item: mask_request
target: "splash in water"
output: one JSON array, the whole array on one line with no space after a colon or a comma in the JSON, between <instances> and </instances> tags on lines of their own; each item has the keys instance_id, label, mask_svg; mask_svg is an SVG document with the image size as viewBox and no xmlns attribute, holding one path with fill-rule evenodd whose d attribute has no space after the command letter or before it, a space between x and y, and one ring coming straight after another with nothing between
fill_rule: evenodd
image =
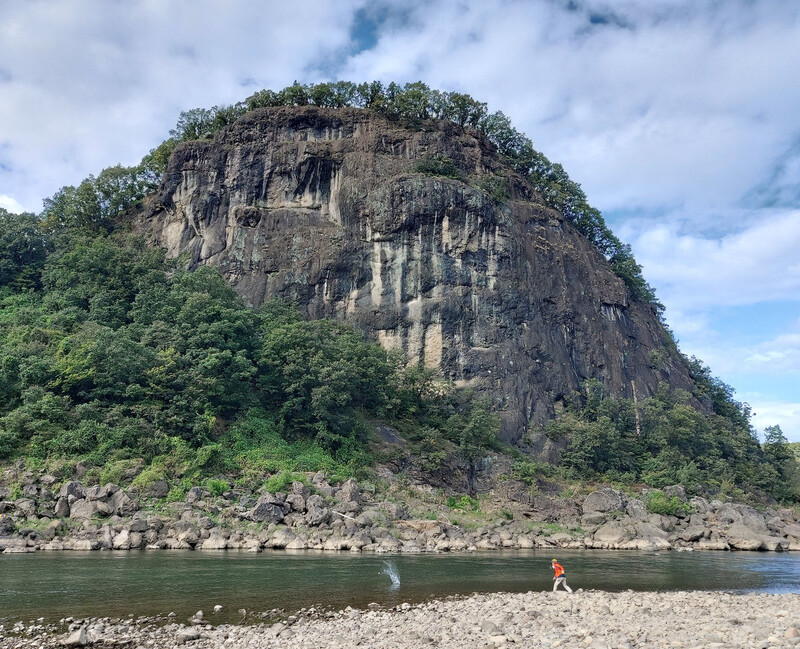
<instances>
[{"instance_id":1,"label":"splash in water","mask_svg":"<svg viewBox=\"0 0 800 649\"><path fill-rule=\"evenodd\" d=\"M390 578L391 582L390 588L394 590L400 587L400 578L396 566L392 563L388 561L383 561L383 567L381 573L386 575Z\"/></svg>"}]
</instances>

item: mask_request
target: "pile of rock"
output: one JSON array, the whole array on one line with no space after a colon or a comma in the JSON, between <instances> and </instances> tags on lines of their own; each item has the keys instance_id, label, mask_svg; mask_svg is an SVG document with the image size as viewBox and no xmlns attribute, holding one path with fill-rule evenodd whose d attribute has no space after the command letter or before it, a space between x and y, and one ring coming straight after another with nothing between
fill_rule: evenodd
<instances>
[{"instance_id":1,"label":"pile of rock","mask_svg":"<svg viewBox=\"0 0 800 649\"><path fill-rule=\"evenodd\" d=\"M682 486L664 488L665 495L685 504L685 508L671 516L649 513L644 500L627 497L624 493L608 488L595 491L586 497L582 509L581 527L587 534L583 541L583 547L591 548L657 550L661 549L740 550L768 550L773 551L800 550L800 527L789 509L777 510L768 508L761 512L748 505L728 503L696 497L688 499Z\"/></svg>"},{"instance_id":2,"label":"pile of rock","mask_svg":"<svg viewBox=\"0 0 800 649\"><path fill-rule=\"evenodd\" d=\"M0 488L0 552L30 552L38 550L171 549L225 550L302 549L365 552L444 552L565 547L576 548L659 550L800 550L800 525L789 509L764 509L696 497L688 499L681 486L664 488L664 494L682 504L674 516L649 512L646 492L641 499L607 487L589 494L582 502L558 497L540 497L516 511L511 520L499 514L474 531L451 523L445 511L441 520L412 519L406 507L376 493L374 487L351 480L332 486L321 472L309 477L308 482L290 482L285 492L229 490L217 496L199 485L188 490L182 502L165 502L168 484L157 482L138 492L112 484L85 486L74 480L58 486L55 477L28 472L18 477L13 500L8 486Z\"/></svg>"}]
</instances>

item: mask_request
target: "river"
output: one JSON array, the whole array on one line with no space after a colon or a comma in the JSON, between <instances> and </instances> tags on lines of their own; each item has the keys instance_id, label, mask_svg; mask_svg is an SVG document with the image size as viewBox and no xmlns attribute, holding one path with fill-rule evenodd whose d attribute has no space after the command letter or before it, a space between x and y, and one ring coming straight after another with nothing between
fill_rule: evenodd
<instances>
[{"instance_id":1,"label":"river","mask_svg":"<svg viewBox=\"0 0 800 649\"><path fill-rule=\"evenodd\" d=\"M654 591L688 589L800 593L800 555L772 553L679 552L648 553L627 551L561 550L554 554L532 551L427 555L387 555L274 551L261 553L168 551L0 554L0 621L32 620L43 616L48 623L64 617L164 615L173 611L181 622L200 609L213 622L240 621L238 610L265 611L282 607L287 613L311 606L331 608L364 607L373 601L382 605L419 602L431 598L482 592L544 590L552 587L551 557L556 556L566 569L571 588ZM225 607L219 615L211 615L215 604ZM399 586L392 585L391 572L399 577Z\"/></svg>"}]
</instances>

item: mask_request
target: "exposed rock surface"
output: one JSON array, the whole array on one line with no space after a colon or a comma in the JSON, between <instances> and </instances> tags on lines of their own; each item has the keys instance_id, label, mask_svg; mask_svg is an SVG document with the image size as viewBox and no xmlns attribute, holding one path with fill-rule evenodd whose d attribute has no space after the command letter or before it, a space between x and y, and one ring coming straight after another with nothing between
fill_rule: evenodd
<instances>
[{"instance_id":1,"label":"exposed rock surface","mask_svg":"<svg viewBox=\"0 0 800 649\"><path fill-rule=\"evenodd\" d=\"M233 489L216 497L199 485L188 490L182 503L152 500L116 485L85 487L76 482L68 483L60 492L38 489L34 498L0 501L0 553L22 553L35 551L173 549L261 551L265 549L314 550L389 553L452 552L563 547L634 550L705 550L800 551L800 522L792 509L766 509L759 511L750 506L694 497L669 515L649 512L646 502L649 492L638 498L607 487L580 498L539 495L535 498L518 498L522 485L511 486L509 478L498 482L498 486L487 493L473 527L455 522L469 517L469 512L444 505L438 495L426 501L423 485L415 502L409 485L384 472L390 490L378 493L376 486L351 479L340 485L329 483L322 474L306 475L311 483L293 482L287 494ZM69 511L54 519L52 511L70 500ZM0 479L21 478L9 468ZM29 484L42 484L50 476L42 476ZM405 505L393 500L402 493ZM396 480L398 489L392 492L391 481ZM69 491L68 497L55 495Z\"/></svg>"},{"instance_id":2,"label":"exposed rock surface","mask_svg":"<svg viewBox=\"0 0 800 649\"><path fill-rule=\"evenodd\" d=\"M161 187L136 217L136 228L174 256L186 254L192 265L216 265L244 298L255 306L274 295L295 299L311 318L333 317L345 320L388 348L402 351L410 361L441 369L449 379L491 395L502 411L504 438L516 442L530 425L542 423L587 378L599 378L613 394L648 396L662 380L676 387L691 387L684 363L672 350L651 306L635 300L598 251L500 160L491 144L479 133L445 122L428 122L421 130L410 130L370 110L305 108L263 109L250 113L209 140L184 143L174 151ZM453 159L465 181L414 174L415 161L440 154ZM509 198L499 201L477 187L487 177L504 184ZM532 450L545 454L552 451L541 436Z\"/></svg>"}]
</instances>

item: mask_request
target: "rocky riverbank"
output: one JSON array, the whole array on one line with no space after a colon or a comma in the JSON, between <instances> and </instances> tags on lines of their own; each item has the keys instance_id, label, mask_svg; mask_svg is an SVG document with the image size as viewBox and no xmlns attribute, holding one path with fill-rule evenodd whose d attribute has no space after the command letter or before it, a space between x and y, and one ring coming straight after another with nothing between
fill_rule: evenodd
<instances>
[{"instance_id":1,"label":"rocky riverbank","mask_svg":"<svg viewBox=\"0 0 800 649\"><path fill-rule=\"evenodd\" d=\"M659 550L800 550L800 527L794 510L767 508L760 511L747 505L687 496L679 486L633 496L605 487L580 498L534 495L497 488L476 501L447 500L429 490L395 487L378 492L374 485L351 480L333 485L320 473L307 476L307 480L286 483L285 491L226 489L218 493L197 485L169 502L167 483L153 483L145 489L125 489L113 484L87 486L73 480L59 484L54 476L23 472L13 475L15 487L0 486L0 550L6 553L69 550L187 549L206 550L238 549L256 552L268 549L304 549L365 552L452 552L501 549L572 548ZM654 513L651 500L655 492L676 509L671 515Z\"/></svg>"},{"instance_id":2,"label":"rocky riverbank","mask_svg":"<svg viewBox=\"0 0 800 649\"><path fill-rule=\"evenodd\" d=\"M481 595L429 602L415 606L403 604L392 609L345 610L333 612L302 611L281 621L248 625L214 625L205 623L213 614L196 616L187 624L156 624L152 619L130 620L107 619L69 620L60 625L18 624L10 629L0 628L0 648L53 647L91 645L99 647L140 647L253 648L286 647L315 649L363 646L377 648L455 647L453 648L519 646L550 648L626 649L685 648L766 649L798 646L800 642L800 595L732 594L721 592L670 592L664 593L579 591L572 594L543 592Z\"/></svg>"}]
</instances>

